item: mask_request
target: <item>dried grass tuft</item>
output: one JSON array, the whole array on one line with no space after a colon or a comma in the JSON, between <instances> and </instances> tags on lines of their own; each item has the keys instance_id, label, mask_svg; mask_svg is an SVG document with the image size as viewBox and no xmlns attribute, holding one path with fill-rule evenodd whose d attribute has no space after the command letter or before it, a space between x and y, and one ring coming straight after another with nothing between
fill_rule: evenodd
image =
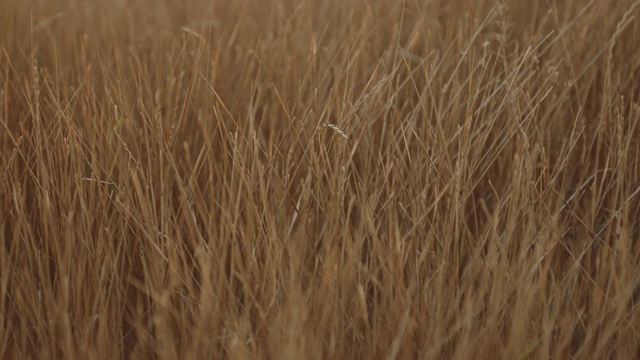
<instances>
[{"instance_id":1,"label":"dried grass tuft","mask_svg":"<svg viewBox=\"0 0 640 360\"><path fill-rule=\"evenodd\" d=\"M640 92L639 1L407 1L286 0L192 1L3 1L0 18L0 358L125 358L206 359L230 358L615 359L640 359ZM333 141L336 134L349 141Z\"/></svg>"}]
</instances>

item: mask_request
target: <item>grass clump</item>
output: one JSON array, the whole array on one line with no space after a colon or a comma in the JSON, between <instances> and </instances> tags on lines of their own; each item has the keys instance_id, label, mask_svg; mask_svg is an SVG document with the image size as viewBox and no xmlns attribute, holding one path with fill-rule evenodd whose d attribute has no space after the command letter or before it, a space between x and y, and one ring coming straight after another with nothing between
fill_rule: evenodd
<instances>
[{"instance_id":1,"label":"grass clump","mask_svg":"<svg viewBox=\"0 0 640 360\"><path fill-rule=\"evenodd\" d=\"M3 358L457 358L527 358L628 359L640 356L640 132L640 26L638 1L368 1L364 0L189 2L164 0L144 2L56 0L6 2L0 14L0 352Z\"/></svg>"}]
</instances>

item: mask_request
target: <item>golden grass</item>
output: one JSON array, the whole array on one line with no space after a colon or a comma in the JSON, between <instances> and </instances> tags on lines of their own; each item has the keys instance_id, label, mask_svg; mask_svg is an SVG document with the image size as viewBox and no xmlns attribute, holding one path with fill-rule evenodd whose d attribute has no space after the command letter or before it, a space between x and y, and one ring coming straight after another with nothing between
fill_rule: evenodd
<instances>
[{"instance_id":1,"label":"golden grass","mask_svg":"<svg viewBox=\"0 0 640 360\"><path fill-rule=\"evenodd\" d=\"M640 357L640 8L637 1L451 1L295 0L183 1L54 0L1 2L0 23L0 358L324 359L329 358L518 359L630 359Z\"/></svg>"}]
</instances>

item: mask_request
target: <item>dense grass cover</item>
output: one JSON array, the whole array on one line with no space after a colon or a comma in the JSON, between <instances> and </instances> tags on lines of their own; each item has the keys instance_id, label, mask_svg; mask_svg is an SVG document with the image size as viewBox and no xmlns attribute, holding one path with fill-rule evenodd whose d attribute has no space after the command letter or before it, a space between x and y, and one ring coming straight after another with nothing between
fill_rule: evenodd
<instances>
[{"instance_id":1,"label":"dense grass cover","mask_svg":"<svg viewBox=\"0 0 640 360\"><path fill-rule=\"evenodd\" d=\"M156 1L91 0L0 1L0 358L322 359L330 358L517 359L630 359L640 357L640 10L639 1L308 0Z\"/></svg>"}]
</instances>

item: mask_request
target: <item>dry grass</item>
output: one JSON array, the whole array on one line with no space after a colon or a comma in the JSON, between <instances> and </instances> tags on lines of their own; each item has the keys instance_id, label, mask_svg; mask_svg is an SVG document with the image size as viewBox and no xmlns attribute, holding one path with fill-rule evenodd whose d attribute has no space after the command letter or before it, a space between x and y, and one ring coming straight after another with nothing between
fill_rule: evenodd
<instances>
[{"instance_id":1,"label":"dry grass","mask_svg":"<svg viewBox=\"0 0 640 360\"><path fill-rule=\"evenodd\" d=\"M640 357L640 10L637 1L451 1L295 0L183 1L54 0L50 1L2 1L0 12L0 349L1 358L235 358L377 358L628 359Z\"/></svg>"}]
</instances>

